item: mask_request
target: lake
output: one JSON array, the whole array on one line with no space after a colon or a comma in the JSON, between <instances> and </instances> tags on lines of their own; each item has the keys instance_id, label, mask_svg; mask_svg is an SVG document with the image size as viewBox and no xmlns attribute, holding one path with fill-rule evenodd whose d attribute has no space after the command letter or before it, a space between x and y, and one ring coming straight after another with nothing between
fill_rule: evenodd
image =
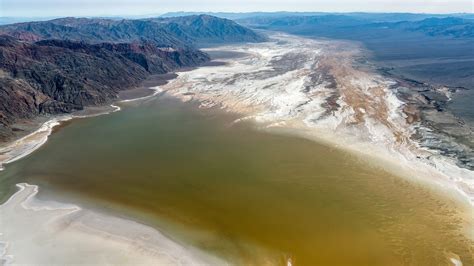
<instances>
[{"instance_id":1,"label":"lake","mask_svg":"<svg viewBox=\"0 0 474 266\"><path fill-rule=\"evenodd\" d=\"M452 253L457 254L467 266L473 264L472 251L473 243L462 235L461 210L452 202L421 186L392 175L350 154L328 146L300 138L264 132L251 122L232 123L239 116L216 109L199 109L194 103L182 103L165 95L122 105L122 111L102 116L71 120L56 129L46 144L29 156L6 166L6 171L0 172L1 198L4 202L15 190L14 183L25 182L40 185L40 197L78 204L90 208L136 220L154 227L179 242L189 243L201 249L238 264L286 264L290 262L294 265L446 265Z\"/></svg>"}]
</instances>

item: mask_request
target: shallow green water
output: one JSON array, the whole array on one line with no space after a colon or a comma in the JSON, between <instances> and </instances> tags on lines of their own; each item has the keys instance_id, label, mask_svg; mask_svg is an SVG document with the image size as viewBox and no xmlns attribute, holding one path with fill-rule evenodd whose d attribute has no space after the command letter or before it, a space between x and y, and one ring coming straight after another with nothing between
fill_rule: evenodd
<instances>
[{"instance_id":1,"label":"shallow green water","mask_svg":"<svg viewBox=\"0 0 474 266\"><path fill-rule=\"evenodd\" d=\"M467 266L472 264L472 244L460 234L461 221L451 204L426 190L376 168L366 166L351 155L307 140L256 131L251 124L231 124L235 116L212 110L198 110L193 104L183 104L171 99L150 99L137 106L126 107L123 111L104 116L75 120L63 126L53 134L47 144L31 155L7 166L6 170L0 173L3 200L14 191L14 184L23 181L40 185L41 197L55 197L134 218L156 227L177 240L190 243L237 263L286 263L290 257L294 265L447 265L446 253L451 252L459 255Z\"/></svg>"}]
</instances>

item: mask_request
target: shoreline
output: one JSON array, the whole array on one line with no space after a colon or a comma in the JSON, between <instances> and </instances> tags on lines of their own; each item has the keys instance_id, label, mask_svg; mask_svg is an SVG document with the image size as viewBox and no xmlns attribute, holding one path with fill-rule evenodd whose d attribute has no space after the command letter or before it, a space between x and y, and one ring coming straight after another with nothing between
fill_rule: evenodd
<instances>
[{"instance_id":1,"label":"shoreline","mask_svg":"<svg viewBox=\"0 0 474 266\"><path fill-rule=\"evenodd\" d=\"M390 172L398 176L407 180L421 183L432 188L440 189L439 192L445 192L438 195L450 199L455 199L460 206L471 208L474 206L474 201L470 201L468 195L460 195L460 191L456 190L456 186L450 187L445 187L454 184L447 182L450 181L438 175L438 170L429 168L426 164L421 162L416 158L407 158L403 154L378 146L376 142L369 147L363 142L354 142L354 139L346 139L347 136L343 134L335 136L331 130L326 131L319 129L310 128L301 121L283 120L285 121L259 121L255 110L261 107L258 105L244 108L244 112L236 112L243 116L236 122L253 119L257 127L262 126L260 129L266 130L272 133L281 133L299 137L303 137L334 148L349 152L357 156L365 161ZM3 152L0 157L0 166L20 159L30 154L47 142L49 135L53 132L55 127L66 121L76 118L85 118L99 115L108 114L121 110L120 103L142 100L156 96L162 93L170 92L172 96L184 101L191 100L200 100L194 95L178 95L160 86L151 89L151 93L137 98L125 99L120 100L110 105L112 110L105 112L79 115L75 116L74 115L54 118L46 122L37 130L18 140L12 142L8 147L5 158ZM201 103L200 107L206 108L216 106L204 99ZM223 105L221 109L234 112L237 104L234 102L230 109L226 109ZM9 202L20 191L11 196L1 207ZM472 232L465 232L470 239L474 239ZM439 179L427 178L430 175L434 175ZM423 175L413 174L414 172L419 173L425 171ZM181 74L186 72L178 72L178 78ZM0 153L4 151L5 148L1 148ZM467 225L468 230L472 225ZM455 194L446 192L458 192ZM24 184L23 186L32 186ZM467 215L473 215L468 212ZM179 81L177 79L172 82ZM466 219L468 223L470 219ZM31 141L28 146L28 141Z\"/></svg>"},{"instance_id":2,"label":"shoreline","mask_svg":"<svg viewBox=\"0 0 474 266\"><path fill-rule=\"evenodd\" d=\"M160 86L164 85L177 76L175 73L167 73L152 76L143 82L141 87L126 90L119 92L117 99L108 105L96 106L89 106L82 110L67 114L53 116L44 122L40 124L33 130L25 135L13 140L3 143L0 147L0 171L4 170L4 165L20 159L28 155L45 144L50 134L54 132L54 128L61 125L64 122L74 119L79 119L109 114L121 110L121 107L117 104L142 100L153 97L162 92ZM147 84L151 86L146 87Z\"/></svg>"},{"instance_id":3,"label":"shoreline","mask_svg":"<svg viewBox=\"0 0 474 266\"><path fill-rule=\"evenodd\" d=\"M474 205L464 193L443 177L443 173L438 172L436 169L432 169L422 162L415 160L410 160L402 155L384 149L375 145L364 143L341 142L341 138L334 137L330 132L324 132L311 130L302 126L295 126L291 127L279 125L273 127L265 127L259 129L274 134L279 134L307 139L347 153L361 160L366 165L380 169L409 182L414 185L419 185L431 192L439 199L443 201L451 204L459 210L464 221L464 230L462 233L470 239L474 241L474 232L470 229L474 227L474 215L472 211L474 209Z\"/></svg>"},{"instance_id":4,"label":"shoreline","mask_svg":"<svg viewBox=\"0 0 474 266\"><path fill-rule=\"evenodd\" d=\"M343 99L349 99L359 110L355 110L349 103L339 100L332 104L341 106L342 111L338 114L328 106L333 115L319 105L326 104L323 100L331 100L331 92L327 88L319 88L323 97L307 95L299 90L307 81L312 65L303 65L299 68L284 71L276 77L270 76L261 71L264 80L255 77L261 69L273 68L276 73L282 66L272 63L296 52L307 45L331 49L330 44L283 34L276 37L297 43L287 49L282 47L282 52L268 48L249 45L236 47L228 46L218 48L222 50L245 51L250 55L240 61L228 61L228 66L219 69L201 68L193 72L177 72L179 77L163 87L165 91L185 102L190 101L197 101L201 103L200 107L204 108L215 107L242 115L236 122L250 119L255 121L258 126L278 128L288 127L298 135L352 152L362 158L369 156L370 160L382 162L379 166L388 169L393 173L408 180L413 179L421 181L430 187L434 184L444 192L448 186L450 197L455 197L463 205L474 207L474 172L457 166L455 162L433 150L423 147L409 137L420 124L409 124L405 121L406 115L401 111L405 105L389 88L392 84L391 80L374 73L348 69L337 70L340 76L345 77L348 71L353 71L357 74L363 74L359 81L350 76L342 81L348 88ZM375 102L362 103L355 101L362 97L367 97L374 85ZM319 52L310 51L308 57L320 64L316 58L328 56ZM342 58L342 64L350 64L353 53L350 49ZM387 118L380 119L378 109L386 113ZM384 97L384 105L377 107L379 97ZM362 126L353 125L364 116ZM355 95L351 90L360 90L363 96ZM247 74L251 80L239 79ZM275 91L266 88L276 86ZM216 79L218 84L212 86Z\"/></svg>"},{"instance_id":5,"label":"shoreline","mask_svg":"<svg viewBox=\"0 0 474 266\"><path fill-rule=\"evenodd\" d=\"M189 246L174 241L153 228L133 221L100 213L74 205L36 199L38 186L21 183L16 186L20 189L6 202L0 206L0 214L4 217L0 222L2 230L0 237L0 260L7 265L11 263L18 264L27 264L50 263L51 259L60 264L79 263L105 263L133 265L140 264L152 264L219 265L224 265L228 263ZM93 251L101 250L100 254ZM30 237L36 241L29 241ZM90 254L82 257L81 254ZM35 226L31 227L32 222Z\"/></svg>"},{"instance_id":6,"label":"shoreline","mask_svg":"<svg viewBox=\"0 0 474 266\"><path fill-rule=\"evenodd\" d=\"M73 200L69 200L69 198L65 197L64 198L58 197L57 198L53 197L45 197L42 199L56 200L59 202L80 202L82 201ZM117 215L113 213L115 212L109 212L113 215L111 216L127 217L124 219L129 219L133 221L137 221L140 219L134 219L132 215L131 216L125 215ZM83 206L87 209L92 210L97 210L92 206L88 206L87 204L85 205L80 205ZM237 118L233 116L232 116L230 120L227 121L227 123L232 123L233 119ZM108 212L104 212L100 210L98 210L98 213L104 214L105 213L110 213ZM197 103L191 103L195 106L196 106ZM171 234L171 236L176 236L173 234ZM141 223L144 224L148 224L146 223ZM159 227L154 227L157 228L161 228ZM460 213L458 212L456 211L456 213ZM186 241L183 242L186 243ZM215 110L218 111L220 110Z\"/></svg>"},{"instance_id":7,"label":"shoreline","mask_svg":"<svg viewBox=\"0 0 474 266\"><path fill-rule=\"evenodd\" d=\"M23 208L23 211L42 212L50 212L49 218L36 221L36 225L41 224L42 238L49 242L57 241L56 231L64 235L63 230L54 228L62 223L71 228L70 224L78 224L73 232L68 232L71 238L58 245L72 245L71 249L75 246L73 242L88 242L83 244L87 246L95 244L97 249L105 249L112 262L129 265L136 265L138 256L143 264L152 264L158 262L168 265L204 265L227 265L228 263L219 258L186 244L177 242L166 236L156 229L128 218L121 218L117 215L103 213L97 210L85 209L78 206L49 200L45 201L35 198L40 187L24 183L15 184L19 189L15 192L0 205L0 216L19 221L31 222L31 215L21 218L15 216L18 212L18 208ZM107 106L99 106L91 107L76 113L54 117L42 124L38 129L19 139L12 141L0 149L0 171L4 171L4 165L17 161L29 155L45 144L52 133L65 122L80 119L110 114L121 110L119 104L143 100L154 97L163 92L159 86L146 88L150 92L141 97L121 99ZM16 251L11 250L11 239L16 239L16 237L9 238L5 231L7 227L19 226L14 222L9 222L4 219L0 219L0 262L9 265L15 258ZM57 254L56 247L53 251L46 251L44 255L40 254L34 254L35 260L28 262L32 254L25 254L21 259L27 259L22 263L37 263L38 258L45 259L44 263L48 262L47 254ZM36 251L43 248L42 246L35 246L28 241L32 250ZM55 258L68 258L75 254L66 254ZM12 229L13 234L19 231L25 231L25 224L22 229ZM25 244L19 240L21 247L18 252L29 252L21 250ZM99 256L96 261L104 261L104 256ZM8 209L14 209L15 215L11 214ZM116 256L123 251L128 251L124 254ZM130 255L132 249L135 254ZM75 258L79 261L83 258ZM89 263L95 263L92 259ZM73 260L68 263L77 262ZM20 201L15 199L20 197ZM93 251L88 251L93 255Z\"/></svg>"},{"instance_id":8,"label":"shoreline","mask_svg":"<svg viewBox=\"0 0 474 266\"><path fill-rule=\"evenodd\" d=\"M359 142L355 142L354 139L344 140L343 136L334 136L333 132L318 129L314 130L306 127L298 122L292 125L277 125L268 127L262 129L267 131L279 134L284 134L296 136L312 140L349 153L357 157L366 163L383 169L401 178L418 183L433 188L439 192L445 191L456 192L452 194L441 195L457 201L464 206L474 207L474 201L472 201L470 196L456 186L447 175L434 166L417 158L409 158L404 154L391 150L386 149L370 143ZM465 174L471 174L468 169L455 169L455 171L460 171L459 175ZM450 167L456 167L454 164Z\"/></svg>"},{"instance_id":9,"label":"shoreline","mask_svg":"<svg viewBox=\"0 0 474 266\"><path fill-rule=\"evenodd\" d=\"M74 119L78 119L91 117L108 114L113 112L120 111L120 107L113 104L106 106L93 108L99 108L95 111L88 109L73 114L61 115L51 118L39 126L39 128L23 137L8 143L0 149L0 171L4 170L4 165L18 160L30 154L45 144L56 126L62 125L60 123ZM111 110L107 110L107 108L111 108Z\"/></svg>"},{"instance_id":10,"label":"shoreline","mask_svg":"<svg viewBox=\"0 0 474 266\"><path fill-rule=\"evenodd\" d=\"M273 128L284 128L290 123L297 135L349 151L361 157L370 156L370 160L365 160L369 162L375 160L383 162L380 166L384 168L387 162L391 164L388 168L395 174L400 175L401 170L408 179L412 178L414 172L425 172L417 178L429 185L434 183L440 187L449 186L462 197L455 197L459 200L466 201L472 208L474 204L474 191L470 194L456 185L458 178L452 178L446 174L458 171L455 176L470 176L474 183L474 174L466 169L457 167L454 163L449 163L446 158L439 156L433 160L433 156L427 159L414 153L410 150L404 150L403 153L395 147L378 147L379 142L362 141L356 137L365 133L359 130L342 132L335 132L331 129L333 120L322 126L315 127L304 120L281 118L264 109L263 103L240 103L237 95L217 95L215 102L206 95L194 95L200 91L190 91L186 94L173 88L183 84L179 81L182 76L193 72L193 70L183 69L182 71L151 77L150 82L159 82L159 86L148 88L143 87L126 91L124 93L131 92L128 97L122 97L110 106L115 110L94 112L88 114L86 109L82 114L61 116L47 121L37 130L5 147L0 149L0 166L19 159L28 155L47 141L47 137L51 132L53 128L62 122L75 118L81 118L110 113L121 109L116 103L138 101L153 97L161 93L168 93L184 101L197 100L202 108L212 107L220 104L220 108L229 111L233 111L243 116L238 120L254 119L259 126L269 122ZM230 56L226 54L226 50L221 48L214 48L209 51L218 55L215 59L228 64L213 66L204 66L195 70L206 69L213 70L220 67L232 66L233 60L258 56L247 50L244 52L236 51ZM403 104L398 100L393 100L394 112L398 111ZM28 139L33 139L32 145L24 145ZM423 147L414 147L421 152ZM448 169L440 169L440 167L448 167ZM367 150L367 144L372 146ZM411 170L402 170L407 167ZM433 174L435 178L429 177Z\"/></svg>"}]
</instances>

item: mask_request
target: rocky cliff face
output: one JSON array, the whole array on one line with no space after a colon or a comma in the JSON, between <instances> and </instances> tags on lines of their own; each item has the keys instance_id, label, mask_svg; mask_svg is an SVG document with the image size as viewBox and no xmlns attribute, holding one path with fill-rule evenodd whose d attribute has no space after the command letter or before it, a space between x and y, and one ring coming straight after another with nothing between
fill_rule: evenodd
<instances>
[{"instance_id":1,"label":"rocky cliff face","mask_svg":"<svg viewBox=\"0 0 474 266\"><path fill-rule=\"evenodd\" d=\"M2 127L0 138L4 139L12 133L8 127L18 119L31 118L40 114L52 114L69 112L81 109L85 106L102 104L115 97L118 91L136 86L150 75L165 73L186 66L195 66L208 60L208 56L198 50L182 49L163 49L149 43L127 43L113 44L109 43L95 44L61 40L46 40L33 43L21 42L11 37L5 36L0 36L0 103L0 123Z\"/></svg>"}]
</instances>

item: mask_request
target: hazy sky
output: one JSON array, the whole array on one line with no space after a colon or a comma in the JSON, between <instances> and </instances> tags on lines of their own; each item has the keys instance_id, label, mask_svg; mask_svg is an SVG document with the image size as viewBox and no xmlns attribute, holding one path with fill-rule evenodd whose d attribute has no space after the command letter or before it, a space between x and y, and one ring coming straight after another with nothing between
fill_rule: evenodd
<instances>
[{"instance_id":1,"label":"hazy sky","mask_svg":"<svg viewBox=\"0 0 474 266\"><path fill-rule=\"evenodd\" d=\"M135 15L158 14L173 11L227 11L236 12L259 11L331 11L338 12L357 11L380 12L405 12L428 13L448 13L461 12L472 13L474 9L474 0L347 0L289 0L285 1L279 0L242 0L238 1L224 0L144 0L0 0L0 16L60 16Z\"/></svg>"}]
</instances>

